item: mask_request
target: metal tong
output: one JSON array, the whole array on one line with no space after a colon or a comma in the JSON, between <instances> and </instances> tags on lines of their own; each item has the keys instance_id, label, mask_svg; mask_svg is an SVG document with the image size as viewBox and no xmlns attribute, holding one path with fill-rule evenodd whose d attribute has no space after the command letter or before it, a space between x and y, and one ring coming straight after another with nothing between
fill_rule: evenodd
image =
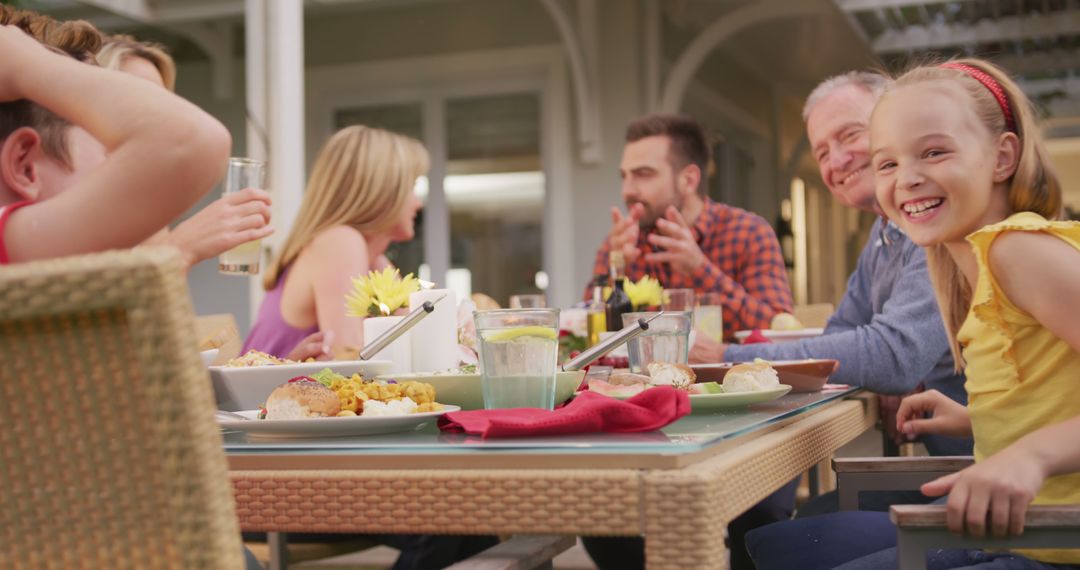
<instances>
[{"instance_id":1,"label":"metal tong","mask_svg":"<svg viewBox=\"0 0 1080 570\"><path fill-rule=\"evenodd\" d=\"M614 335L603 340L592 347L584 351L576 357L561 366L562 371L575 371L579 370L635 337L646 331L652 321L665 313L661 311L647 319L640 319L635 323L624 328Z\"/></svg>"},{"instance_id":2,"label":"metal tong","mask_svg":"<svg viewBox=\"0 0 1080 570\"><path fill-rule=\"evenodd\" d=\"M446 297L445 293L434 301L425 301L421 306L414 309L398 323L373 340L366 344L359 354L359 360L367 360L371 358L415 325L424 317L435 309L435 305Z\"/></svg>"}]
</instances>

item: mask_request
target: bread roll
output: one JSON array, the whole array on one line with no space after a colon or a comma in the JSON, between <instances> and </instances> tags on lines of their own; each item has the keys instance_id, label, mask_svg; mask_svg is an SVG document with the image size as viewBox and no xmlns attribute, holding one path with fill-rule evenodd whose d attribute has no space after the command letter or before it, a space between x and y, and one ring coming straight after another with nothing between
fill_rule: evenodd
<instances>
[{"instance_id":1,"label":"bread roll","mask_svg":"<svg viewBox=\"0 0 1080 570\"><path fill-rule=\"evenodd\" d=\"M724 377L722 386L724 393L742 392L768 390L780 385L777 371L766 361L758 359L751 363L744 363L733 366Z\"/></svg>"},{"instance_id":2,"label":"bread roll","mask_svg":"<svg viewBox=\"0 0 1080 570\"><path fill-rule=\"evenodd\" d=\"M650 383L654 385L668 385L678 389L687 390L696 380L696 374L690 367L684 364L676 364L664 362L653 362L647 365L650 378Z\"/></svg>"},{"instance_id":3,"label":"bread roll","mask_svg":"<svg viewBox=\"0 0 1080 570\"><path fill-rule=\"evenodd\" d=\"M266 420L298 419L316 417L329 417L336 416L340 411L340 399L333 391L318 382L309 380L290 381L278 387L271 393L266 402Z\"/></svg>"}]
</instances>

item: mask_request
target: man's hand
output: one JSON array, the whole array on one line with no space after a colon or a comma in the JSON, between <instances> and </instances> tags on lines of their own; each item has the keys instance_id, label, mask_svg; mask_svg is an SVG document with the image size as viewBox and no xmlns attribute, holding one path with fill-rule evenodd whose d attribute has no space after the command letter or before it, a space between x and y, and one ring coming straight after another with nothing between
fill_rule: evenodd
<instances>
[{"instance_id":1,"label":"man's hand","mask_svg":"<svg viewBox=\"0 0 1080 570\"><path fill-rule=\"evenodd\" d=\"M971 421L966 407L952 400L937 390L931 390L909 396L901 402L897 415L897 428L900 432L912 436L924 434L946 435L956 437L972 437ZM928 412L931 418L923 418Z\"/></svg>"},{"instance_id":2,"label":"man's hand","mask_svg":"<svg viewBox=\"0 0 1080 570\"><path fill-rule=\"evenodd\" d=\"M640 204L634 204L630 208L625 218L615 206L611 211L613 224L608 236L608 243L610 251L621 250L628 265L641 256L641 251L637 246L640 229L639 222L644 213L644 206Z\"/></svg>"},{"instance_id":3,"label":"man's hand","mask_svg":"<svg viewBox=\"0 0 1080 570\"><path fill-rule=\"evenodd\" d=\"M721 362L727 345L718 342L699 332L695 336L695 341L689 352L689 362L693 364L711 364Z\"/></svg>"},{"instance_id":4,"label":"man's hand","mask_svg":"<svg viewBox=\"0 0 1080 570\"><path fill-rule=\"evenodd\" d=\"M982 537L987 534L987 521L990 525L990 534L997 538L1022 535L1026 511L1047 477L1047 470L1039 463L1037 454L1028 453L1023 445L1013 444L989 458L965 469L924 484L921 489L924 494L931 497L949 495L946 518L948 529L954 533Z\"/></svg>"},{"instance_id":5,"label":"man's hand","mask_svg":"<svg viewBox=\"0 0 1080 570\"><path fill-rule=\"evenodd\" d=\"M664 250L646 254L645 261L652 263L668 263L674 271L684 275L691 275L708 262L708 260L696 242L692 229L679 212L674 206L669 206L665 213L665 217L657 220L656 226L661 234L650 234L647 239L654 247Z\"/></svg>"}]
</instances>

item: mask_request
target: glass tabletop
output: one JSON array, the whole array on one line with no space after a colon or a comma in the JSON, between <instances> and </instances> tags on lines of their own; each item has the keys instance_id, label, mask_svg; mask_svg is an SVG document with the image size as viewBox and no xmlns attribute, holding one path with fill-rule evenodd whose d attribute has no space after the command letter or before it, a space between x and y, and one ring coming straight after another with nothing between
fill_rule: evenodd
<instances>
[{"instance_id":1,"label":"glass tabletop","mask_svg":"<svg viewBox=\"0 0 1080 570\"><path fill-rule=\"evenodd\" d=\"M809 393L790 394L769 402L721 412L689 415L659 431L625 434L598 433L563 436L493 439L483 440L476 436L441 433L432 422L414 431L382 435L286 440L258 439L237 431L224 431L225 453L235 456L304 454L316 452L323 455L392 454L512 454L517 453L600 454L653 453L676 455L699 452L714 444L759 430L781 421L806 413L825 404L846 397L858 389L845 387L839 389Z\"/></svg>"}]
</instances>

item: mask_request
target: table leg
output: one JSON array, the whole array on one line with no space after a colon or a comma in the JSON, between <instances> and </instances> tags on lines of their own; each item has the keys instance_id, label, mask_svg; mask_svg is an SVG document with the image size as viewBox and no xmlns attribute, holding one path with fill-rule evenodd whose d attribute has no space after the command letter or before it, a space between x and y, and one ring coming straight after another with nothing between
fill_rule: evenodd
<instances>
[{"instance_id":1,"label":"table leg","mask_svg":"<svg viewBox=\"0 0 1080 570\"><path fill-rule=\"evenodd\" d=\"M266 540L270 558L269 563L269 570L286 570L288 565L288 537L287 533L279 532L268 532Z\"/></svg>"}]
</instances>

